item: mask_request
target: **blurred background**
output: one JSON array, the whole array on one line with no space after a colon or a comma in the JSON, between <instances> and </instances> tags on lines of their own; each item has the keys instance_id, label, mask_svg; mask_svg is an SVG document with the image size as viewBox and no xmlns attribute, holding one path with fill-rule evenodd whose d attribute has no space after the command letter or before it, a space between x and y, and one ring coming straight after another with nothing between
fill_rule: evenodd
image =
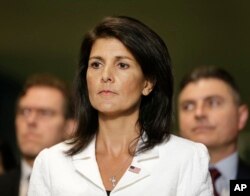
<instances>
[{"instance_id":1,"label":"blurred background","mask_svg":"<svg viewBox=\"0 0 250 196\"><path fill-rule=\"evenodd\" d=\"M10 144L12 151L16 152L14 121L15 100L24 80L31 74L41 72L48 72L54 74L72 84L78 60L80 44L84 34L105 16L112 15L126 15L134 17L142 21L152 28L165 40L172 58L176 85L175 88L177 92L179 82L183 74L195 66L205 64L211 64L223 67L230 71L235 77L241 89L245 101L250 105L249 77L250 73L250 19L249 8L250 4L248 0L234 1L230 0L224 1L204 0L176 1L156 0L152 1L142 0L21 0L1 0L0 9L0 136ZM244 159L250 163L250 128L249 123L240 137L240 152ZM178 130L176 123L173 130Z\"/></svg>"}]
</instances>

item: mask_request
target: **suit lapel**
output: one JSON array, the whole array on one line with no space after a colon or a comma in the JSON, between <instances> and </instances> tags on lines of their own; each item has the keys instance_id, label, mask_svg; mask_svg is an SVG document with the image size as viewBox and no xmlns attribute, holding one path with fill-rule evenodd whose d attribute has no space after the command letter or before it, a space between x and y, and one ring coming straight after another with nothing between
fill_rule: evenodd
<instances>
[{"instance_id":1,"label":"suit lapel","mask_svg":"<svg viewBox=\"0 0 250 196\"><path fill-rule=\"evenodd\" d=\"M239 159L238 166L237 177L235 178L240 179L250 179L250 166L245 163L242 159Z\"/></svg>"}]
</instances>

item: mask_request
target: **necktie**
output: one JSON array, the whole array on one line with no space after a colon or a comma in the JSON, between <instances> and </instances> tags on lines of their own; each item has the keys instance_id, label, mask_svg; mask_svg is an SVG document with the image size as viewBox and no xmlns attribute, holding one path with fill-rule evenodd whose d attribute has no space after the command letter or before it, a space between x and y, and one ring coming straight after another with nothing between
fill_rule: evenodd
<instances>
[{"instance_id":1,"label":"necktie","mask_svg":"<svg viewBox=\"0 0 250 196\"><path fill-rule=\"evenodd\" d=\"M215 184L216 180L221 176L221 174L216 168L213 168L209 169L211 175L213 186L214 192L214 196L219 196L219 195L216 189Z\"/></svg>"}]
</instances>

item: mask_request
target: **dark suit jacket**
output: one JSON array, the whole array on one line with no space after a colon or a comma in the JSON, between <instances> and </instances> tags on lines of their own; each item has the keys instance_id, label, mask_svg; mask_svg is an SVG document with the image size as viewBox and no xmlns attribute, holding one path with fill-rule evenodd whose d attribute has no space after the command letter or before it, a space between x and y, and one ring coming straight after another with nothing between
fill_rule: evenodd
<instances>
[{"instance_id":1,"label":"dark suit jacket","mask_svg":"<svg viewBox=\"0 0 250 196\"><path fill-rule=\"evenodd\" d=\"M239 159L238 168L237 175L237 179L250 179L250 166L246 164L243 160Z\"/></svg>"},{"instance_id":2,"label":"dark suit jacket","mask_svg":"<svg viewBox=\"0 0 250 196\"><path fill-rule=\"evenodd\" d=\"M12 170L0 176L0 196L18 196L19 194L19 187L20 181L21 171L20 167L17 168Z\"/></svg>"}]
</instances>

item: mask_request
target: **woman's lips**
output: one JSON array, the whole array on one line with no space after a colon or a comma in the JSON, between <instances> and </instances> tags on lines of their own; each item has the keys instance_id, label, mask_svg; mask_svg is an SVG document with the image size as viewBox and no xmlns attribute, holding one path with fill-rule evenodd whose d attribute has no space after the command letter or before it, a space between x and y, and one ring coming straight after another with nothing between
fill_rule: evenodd
<instances>
[{"instance_id":1,"label":"woman's lips","mask_svg":"<svg viewBox=\"0 0 250 196\"><path fill-rule=\"evenodd\" d=\"M101 90L101 92L100 90L98 94L105 96L108 96L118 94L113 91L109 90Z\"/></svg>"}]
</instances>

